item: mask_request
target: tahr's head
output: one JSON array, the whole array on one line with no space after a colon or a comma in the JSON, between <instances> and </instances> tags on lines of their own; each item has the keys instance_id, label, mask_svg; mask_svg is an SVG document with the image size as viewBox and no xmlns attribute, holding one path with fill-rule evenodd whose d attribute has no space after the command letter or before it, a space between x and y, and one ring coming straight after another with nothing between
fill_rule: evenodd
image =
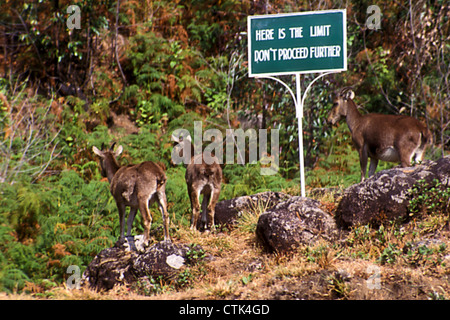
<instances>
[{"instance_id":1,"label":"tahr's head","mask_svg":"<svg viewBox=\"0 0 450 320\"><path fill-rule=\"evenodd\" d=\"M333 125L335 125L342 117L346 117L347 114L348 104L349 101L354 99L355 95L355 93L349 88L344 88L337 94L333 101L333 107L327 119L327 121Z\"/></svg>"},{"instance_id":2,"label":"tahr's head","mask_svg":"<svg viewBox=\"0 0 450 320\"><path fill-rule=\"evenodd\" d=\"M115 141L109 149L105 150L104 151L104 147L102 144L102 150L100 150L96 147L94 145L92 149L94 153L100 157L100 159L101 173L103 177L107 177L106 168L107 164L110 163L114 163L118 166L116 159L122 152L123 148L120 144L114 152Z\"/></svg>"}]
</instances>

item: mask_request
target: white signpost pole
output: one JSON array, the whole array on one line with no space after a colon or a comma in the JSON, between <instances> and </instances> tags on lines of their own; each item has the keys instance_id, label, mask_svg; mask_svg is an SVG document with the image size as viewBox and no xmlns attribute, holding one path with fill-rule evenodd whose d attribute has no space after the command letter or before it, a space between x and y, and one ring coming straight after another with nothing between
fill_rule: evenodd
<instances>
[{"instance_id":1,"label":"white signpost pole","mask_svg":"<svg viewBox=\"0 0 450 320\"><path fill-rule=\"evenodd\" d=\"M248 34L249 76L274 80L284 85L288 90L294 100L298 125L299 150L301 193L302 197L306 197L305 186L304 153L303 146L303 109L306 96L313 83L323 76L333 73L347 70L346 35L346 9L341 10L329 10L288 14L280 14L248 17ZM302 97L300 77L301 73L315 73L324 72L315 78L307 87ZM273 76L286 74L296 75L296 95L287 84Z\"/></svg>"},{"instance_id":2,"label":"white signpost pole","mask_svg":"<svg viewBox=\"0 0 450 320\"><path fill-rule=\"evenodd\" d=\"M287 88L293 99L296 111L296 116L298 120L298 126L299 148L300 176L301 190L301 196L304 197L306 196L305 183L304 155L303 138L303 127L302 123L303 119L303 111L305 99L309 90L314 83L319 79L326 75L332 74L336 72L328 72L318 75L314 80L310 82L303 95L301 95L301 88L300 79L301 73L295 73L296 79L296 96L287 84L278 78L269 76L255 77L261 79L267 79L274 80L280 83Z\"/></svg>"},{"instance_id":3,"label":"white signpost pole","mask_svg":"<svg viewBox=\"0 0 450 320\"><path fill-rule=\"evenodd\" d=\"M329 74L333 73L335 72L327 72L318 76L312 81L310 83L304 92L303 97L301 96L300 73L296 73L296 87L297 93L296 104L296 113L298 120L298 126L299 148L300 174L301 182L301 193L302 197L305 197L305 178L304 161L303 138L303 129L302 125L304 104L306 96L313 83L322 77Z\"/></svg>"},{"instance_id":4,"label":"white signpost pole","mask_svg":"<svg viewBox=\"0 0 450 320\"><path fill-rule=\"evenodd\" d=\"M303 100L301 96L301 90L300 77L301 77L300 73L296 73L296 91L297 95L296 100L296 114L298 121L298 128L299 150L300 174L301 192L301 196L304 197L306 196L305 185L305 179L304 160L303 137L303 128L302 124L303 116Z\"/></svg>"}]
</instances>

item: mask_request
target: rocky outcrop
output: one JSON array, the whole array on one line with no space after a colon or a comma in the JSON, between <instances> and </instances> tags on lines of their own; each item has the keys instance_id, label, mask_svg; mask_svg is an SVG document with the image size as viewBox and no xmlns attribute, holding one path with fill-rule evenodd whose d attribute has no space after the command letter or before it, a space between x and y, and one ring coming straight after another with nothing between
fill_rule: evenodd
<instances>
[{"instance_id":1,"label":"rocky outcrop","mask_svg":"<svg viewBox=\"0 0 450 320\"><path fill-rule=\"evenodd\" d=\"M449 188L450 184L450 157L444 157L435 162L433 161L427 161L420 165L414 167L404 168L397 168L381 171L370 178L360 183L354 185L346 189L340 202L336 210L335 216L338 226L344 228L360 224L367 224L378 225L385 221L404 219L408 217L408 207L412 196L409 190L417 184L421 179L423 184L433 185L434 180L440 181L441 187Z\"/></svg>"},{"instance_id":2,"label":"rocky outcrop","mask_svg":"<svg viewBox=\"0 0 450 320\"><path fill-rule=\"evenodd\" d=\"M423 184L433 184L436 179L442 188L450 188L450 157L445 157L435 162L429 161L411 168L397 168L381 171L370 178L346 189L333 217L324 209L319 201L308 198L292 196L277 192L266 192L219 202L216 206L216 223L232 226L244 211L265 210L259 217L256 229L256 237L269 252L287 252L301 245L314 245L318 240L335 241L341 236L340 229L359 224L379 224L386 220L393 220L407 217L409 204L412 196L409 190L421 180ZM108 290L119 284L131 284L137 282L148 282L148 277L161 277L167 280L172 279L186 267L193 263L190 258L192 252L201 250L199 246L194 247L184 244L175 244L168 242L160 242L145 248L142 244L142 236L129 237L124 243L101 251L93 260L83 274L82 283L97 290Z\"/></svg>"},{"instance_id":3,"label":"rocky outcrop","mask_svg":"<svg viewBox=\"0 0 450 320\"><path fill-rule=\"evenodd\" d=\"M270 251L289 251L301 244L312 244L319 239L332 240L336 239L339 235L338 229L345 229L353 225L368 224L376 226L386 221L408 218L410 202L413 196L409 190L418 185L436 185L437 181L440 188L450 188L450 157L445 157L435 161L427 161L418 166L406 168L397 168L381 171L363 182L351 186L344 191L341 200L338 205L333 219L331 215L323 210L319 202L308 198L286 196L260 216L257 227L256 233L262 244Z\"/></svg>"},{"instance_id":4,"label":"rocky outcrop","mask_svg":"<svg viewBox=\"0 0 450 320\"><path fill-rule=\"evenodd\" d=\"M102 250L93 260L89 265L83 274L82 280L82 284L98 291L109 290L118 285L124 284L128 285L139 281L148 282L148 277L161 277L166 280L169 280L182 271L185 266L190 264L189 252L194 249L198 251L202 248L198 246L194 247L184 244L174 244L170 242L162 241L144 249L142 243L142 236L127 237L124 243L118 244L114 247Z\"/></svg>"},{"instance_id":5,"label":"rocky outcrop","mask_svg":"<svg viewBox=\"0 0 450 320\"><path fill-rule=\"evenodd\" d=\"M326 212L322 210L320 202L309 198L293 196L269 209L259 217L256 232L257 237L268 251L286 252L296 248L302 244L314 244L318 239L333 240L338 237L338 231L334 219Z\"/></svg>"}]
</instances>

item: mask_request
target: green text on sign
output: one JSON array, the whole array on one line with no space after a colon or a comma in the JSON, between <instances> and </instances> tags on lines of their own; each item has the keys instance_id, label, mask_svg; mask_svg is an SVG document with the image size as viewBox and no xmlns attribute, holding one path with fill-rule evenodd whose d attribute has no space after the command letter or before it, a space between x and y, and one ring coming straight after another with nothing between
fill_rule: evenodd
<instances>
[{"instance_id":1,"label":"green text on sign","mask_svg":"<svg viewBox=\"0 0 450 320\"><path fill-rule=\"evenodd\" d=\"M347 69L346 30L346 10L327 10L300 13L253 16L248 16L248 32L249 76L277 75L299 73L309 73L333 71L343 71Z\"/></svg>"}]
</instances>

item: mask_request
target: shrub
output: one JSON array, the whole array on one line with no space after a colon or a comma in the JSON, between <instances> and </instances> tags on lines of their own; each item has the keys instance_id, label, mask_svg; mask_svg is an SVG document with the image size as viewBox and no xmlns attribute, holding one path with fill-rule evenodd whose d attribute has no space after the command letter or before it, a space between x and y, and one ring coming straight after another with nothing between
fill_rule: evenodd
<instances>
[{"instance_id":1,"label":"shrub","mask_svg":"<svg viewBox=\"0 0 450 320\"><path fill-rule=\"evenodd\" d=\"M426 214L433 214L440 213L450 217L450 187L447 187L435 178L431 183L427 183L424 179L420 179L409 191L411 199L409 205L410 216L420 216Z\"/></svg>"},{"instance_id":2,"label":"shrub","mask_svg":"<svg viewBox=\"0 0 450 320\"><path fill-rule=\"evenodd\" d=\"M25 281L38 282L44 279L61 282L67 277L66 272L67 267L71 265L77 265L83 270L96 254L103 249L112 246L118 233L118 222L115 204L110 194L108 183L94 180L87 183L73 170L67 170L58 175L34 184L27 184L1 185L0 216L1 225L0 230L1 249L0 260L0 290L13 291L19 291L24 288Z\"/></svg>"}]
</instances>

